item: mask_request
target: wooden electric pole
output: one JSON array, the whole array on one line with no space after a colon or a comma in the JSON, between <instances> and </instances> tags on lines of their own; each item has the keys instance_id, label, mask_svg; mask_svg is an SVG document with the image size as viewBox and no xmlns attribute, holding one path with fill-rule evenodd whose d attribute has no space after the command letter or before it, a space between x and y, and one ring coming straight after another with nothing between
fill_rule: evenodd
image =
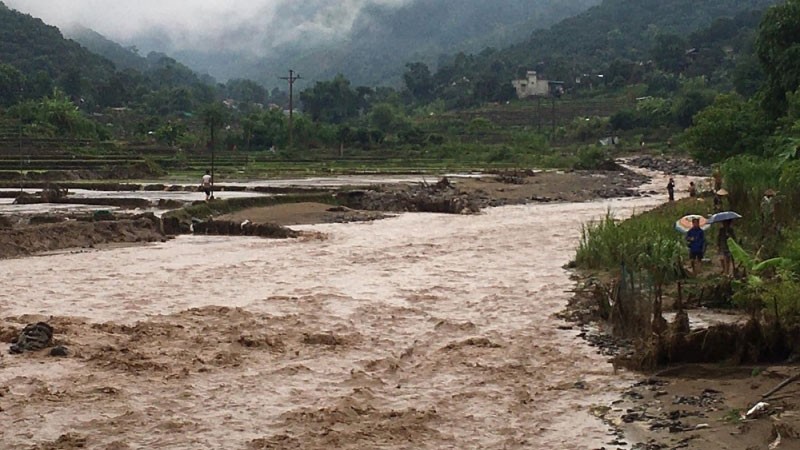
<instances>
[{"instance_id":1,"label":"wooden electric pole","mask_svg":"<svg viewBox=\"0 0 800 450\"><path fill-rule=\"evenodd\" d=\"M280 79L287 80L289 84L289 122L288 126L289 128L288 143L289 147L292 147L293 129L293 85L296 80L301 79L300 75L295 74L293 70L290 68L288 77L279 77Z\"/></svg>"},{"instance_id":2,"label":"wooden electric pole","mask_svg":"<svg viewBox=\"0 0 800 450\"><path fill-rule=\"evenodd\" d=\"M19 108L18 111L18 148L20 159L20 193L22 193L24 188L25 176L25 170L23 144L23 123L22 112L23 108ZM24 90L23 85L19 85L19 94L18 104L23 102Z\"/></svg>"}]
</instances>

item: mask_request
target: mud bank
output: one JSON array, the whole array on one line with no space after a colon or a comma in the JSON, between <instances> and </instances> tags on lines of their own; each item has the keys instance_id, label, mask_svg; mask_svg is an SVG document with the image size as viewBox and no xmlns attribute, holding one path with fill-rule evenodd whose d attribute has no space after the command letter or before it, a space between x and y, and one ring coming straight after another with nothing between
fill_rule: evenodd
<instances>
[{"instance_id":1,"label":"mud bank","mask_svg":"<svg viewBox=\"0 0 800 450\"><path fill-rule=\"evenodd\" d=\"M103 221L70 220L65 222L62 218L56 218L59 222L29 225L20 227L10 226L6 228L0 227L0 258L14 258L59 250L89 248L107 244L162 242L168 238L162 231L160 220L152 215L144 215L138 218Z\"/></svg>"}]
</instances>

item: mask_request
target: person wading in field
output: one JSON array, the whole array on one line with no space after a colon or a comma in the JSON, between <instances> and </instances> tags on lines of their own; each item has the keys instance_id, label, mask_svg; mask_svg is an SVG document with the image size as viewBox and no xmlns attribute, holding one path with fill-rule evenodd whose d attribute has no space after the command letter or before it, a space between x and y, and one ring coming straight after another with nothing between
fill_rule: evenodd
<instances>
[{"instance_id":1,"label":"person wading in field","mask_svg":"<svg viewBox=\"0 0 800 450\"><path fill-rule=\"evenodd\" d=\"M203 175L201 183L201 188L206 196L206 201L213 199L212 184L212 177L209 170L206 170L205 175Z\"/></svg>"}]
</instances>

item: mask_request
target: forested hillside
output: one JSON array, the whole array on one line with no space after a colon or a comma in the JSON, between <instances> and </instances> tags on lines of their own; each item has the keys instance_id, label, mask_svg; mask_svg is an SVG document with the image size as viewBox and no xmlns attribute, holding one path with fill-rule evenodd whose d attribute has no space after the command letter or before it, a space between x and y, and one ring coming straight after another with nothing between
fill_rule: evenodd
<instances>
[{"instance_id":1,"label":"forested hillside","mask_svg":"<svg viewBox=\"0 0 800 450\"><path fill-rule=\"evenodd\" d=\"M510 93L508 84L504 90L499 86L533 68L549 79L563 80L570 85L585 74L591 78L581 81L605 84L616 81L620 84L633 81L637 70L631 66L654 64L666 72L679 73L694 60L700 59L709 64L708 54L700 52L714 41L719 45L724 38L730 41L713 49L715 64L723 61L725 52L737 52L746 46L752 46L752 35L748 35L747 28L751 30L758 23L761 9L778 2L775 0L604 0L601 4L545 30L535 32L526 40L501 50L488 49L476 55L456 54L448 63L441 65L431 81L442 91L466 78L470 80L468 94L478 101L506 99ZM450 98L451 104L468 104L469 98ZM711 26L705 35L691 33ZM713 71L713 67L705 67L703 75ZM464 96L465 89L459 89L458 95Z\"/></svg>"},{"instance_id":2,"label":"forested hillside","mask_svg":"<svg viewBox=\"0 0 800 450\"><path fill-rule=\"evenodd\" d=\"M28 98L36 98L50 93L54 85L61 87L68 95L79 96L85 93L89 84L108 80L114 72L114 67L111 62L83 48L73 41L65 40L57 28L47 25L40 20L10 9L0 2L0 104L9 104L21 97Z\"/></svg>"}]
</instances>

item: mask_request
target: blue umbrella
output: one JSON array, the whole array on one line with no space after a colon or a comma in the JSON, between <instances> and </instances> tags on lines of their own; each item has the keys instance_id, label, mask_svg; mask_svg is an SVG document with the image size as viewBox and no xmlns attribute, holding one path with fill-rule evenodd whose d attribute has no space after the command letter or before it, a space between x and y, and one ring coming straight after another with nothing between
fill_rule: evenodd
<instances>
[{"instance_id":1,"label":"blue umbrella","mask_svg":"<svg viewBox=\"0 0 800 450\"><path fill-rule=\"evenodd\" d=\"M741 215L733 211L725 211L719 213L713 214L709 219L707 223L711 224L721 222L728 220L738 219L743 217Z\"/></svg>"}]
</instances>

